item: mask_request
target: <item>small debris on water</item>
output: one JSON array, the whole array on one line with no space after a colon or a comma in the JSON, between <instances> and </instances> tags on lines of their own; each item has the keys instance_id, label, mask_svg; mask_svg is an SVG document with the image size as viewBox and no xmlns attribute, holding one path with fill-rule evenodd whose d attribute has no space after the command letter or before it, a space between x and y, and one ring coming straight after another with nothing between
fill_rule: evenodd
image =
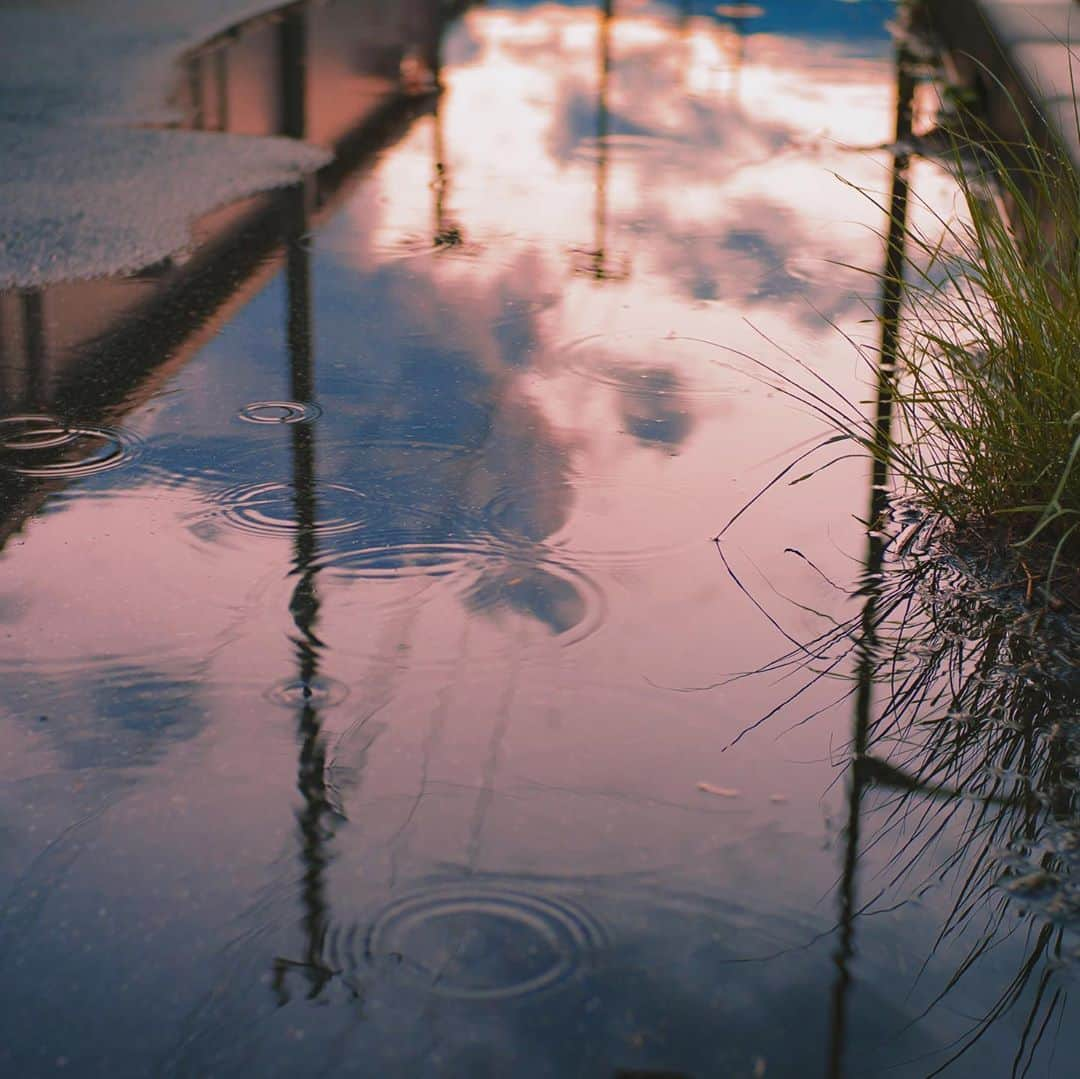
<instances>
[{"instance_id":1,"label":"small debris on water","mask_svg":"<svg viewBox=\"0 0 1080 1079\"><path fill-rule=\"evenodd\" d=\"M737 798L741 793L738 789L721 787L703 781L697 783L697 789L705 793L720 797L729 798Z\"/></svg>"},{"instance_id":2,"label":"small debris on water","mask_svg":"<svg viewBox=\"0 0 1080 1079\"><path fill-rule=\"evenodd\" d=\"M786 804L789 800L785 794L775 793L769 796L770 803L777 804Z\"/></svg>"}]
</instances>

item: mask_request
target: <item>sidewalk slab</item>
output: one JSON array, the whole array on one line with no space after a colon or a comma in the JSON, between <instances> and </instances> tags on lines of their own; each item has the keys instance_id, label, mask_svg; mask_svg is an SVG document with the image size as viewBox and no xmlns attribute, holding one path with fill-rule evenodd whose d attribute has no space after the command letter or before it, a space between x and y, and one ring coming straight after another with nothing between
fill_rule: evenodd
<instances>
[{"instance_id":1,"label":"sidewalk slab","mask_svg":"<svg viewBox=\"0 0 1080 1079\"><path fill-rule=\"evenodd\" d=\"M1080 4L1075 0L926 0L927 15L947 50L951 68L962 83L976 90L987 119L1002 140L1020 142L1028 132L1048 145L1055 143L1065 151L1074 168L1080 169L1080 135L1077 130L1077 94L1080 89Z\"/></svg>"}]
</instances>

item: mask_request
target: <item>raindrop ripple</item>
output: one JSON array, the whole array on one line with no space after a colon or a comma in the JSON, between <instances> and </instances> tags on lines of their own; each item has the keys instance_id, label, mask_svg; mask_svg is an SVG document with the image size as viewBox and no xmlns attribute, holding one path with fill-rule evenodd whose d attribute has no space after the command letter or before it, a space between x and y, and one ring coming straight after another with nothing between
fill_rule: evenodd
<instances>
[{"instance_id":1,"label":"raindrop ripple","mask_svg":"<svg viewBox=\"0 0 1080 1079\"><path fill-rule=\"evenodd\" d=\"M328 708L340 704L348 697L349 687L336 680L322 675L318 675L310 679L306 680L300 678L282 681L271 687L265 694L266 699L282 707L293 708L308 706L315 708Z\"/></svg>"},{"instance_id":2,"label":"raindrop ripple","mask_svg":"<svg viewBox=\"0 0 1080 1079\"><path fill-rule=\"evenodd\" d=\"M237 414L237 418L245 422L262 425L300 424L312 422L322 414L322 410L317 404L288 401L256 401L245 405Z\"/></svg>"},{"instance_id":3,"label":"raindrop ripple","mask_svg":"<svg viewBox=\"0 0 1080 1079\"><path fill-rule=\"evenodd\" d=\"M395 964L405 976L422 981L431 993L472 1001L509 999L539 992L568 981L607 940L602 926L586 911L566 900L478 882L444 885L399 899L383 909L367 934L365 950L369 963Z\"/></svg>"},{"instance_id":4,"label":"raindrop ripple","mask_svg":"<svg viewBox=\"0 0 1080 1079\"><path fill-rule=\"evenodd\" d=\"M18 474L33 477L67 479L93 475L131 463L141 451L142 443L134 434L118 427L77 423L67 424L55 417L41 414L23 414L0 417L0 467Z\"/></svg>"},{"instance_id":5,"label":"raindrop ripple","mask_svg":"<svg viewBox=\"0 0 1080 1079\"><path fill-rule=\"evenodd\" d=\"M729 358L717 345L687 337L626 333L600 334L590 335L568 342L561 351L564 369L582 378L635 397L661 397L676 401L690 402L700 398L730 397L736 394L731 375L726 368Z\"/></svg>"},{"instance_id":6,"label":"raindrop ripple","mask_svg":"<svg viewBox=\"0 0 1080 1079\"><path fill-rule=\"evenodd\" d=\"M579 505L569 513L565 524L542 542L549 559L578 570L618 565L638 565L682 551L707 538L707 528L696 531L691 523L679 526L677 512L687 499L675 490L644 485L557 481L503 488L485 507L483 515L488 532L509 549L529 545L528 532L531 507L555 502L570 493Z\"/></svg>"},{"instance_id":7,"label":"raindrop ripple","mask_svg":"<svg viewBox=\"0 0 1080 1079\"><path fill-rule=\"evenodd\" d=\"M592 576L573 566L548 558L525 563L512 559L499 566L496 573L481 574L468 585L466 597L471 609L480 613L489 612L496 615L503 609L527 615L543 624L560 647L565 648L579 644L600 630L607 620L608 607L606 594L601 586Z\"/></svg>"},{"instance_id":8,"label":"raindrop ripple","mask_svg":"<svg viewBox=\"0 0 1080 1079\"><path fill-rule=\"evenodd\" d=\"M443 577L463 572L471 565L494 558L500 553L492 544L473 539L437 541L401 541L387 534L361 547L338 549L319 559L319 567L342 579L359 580L397 579L411 577Z\"/></svg>"},{"instance_id":9,"label":"raindrop ripple","mask_svg":"<svg viewBox=\"0 0 1080 1079\"><path fill-rule=\"evenodd\" d=\"M302 499L291 484L268 482L228 488L211 496L212 508L196 517L195 525L220 521L240 531L259 536L288 536L303 532L315 536L336 536L366 528L372 504L363 493L345 485L332 483L315 483ZM302 501L316 507L314 519L309 522L302 521L303 512Z\"/></svg>"}]
</instances>

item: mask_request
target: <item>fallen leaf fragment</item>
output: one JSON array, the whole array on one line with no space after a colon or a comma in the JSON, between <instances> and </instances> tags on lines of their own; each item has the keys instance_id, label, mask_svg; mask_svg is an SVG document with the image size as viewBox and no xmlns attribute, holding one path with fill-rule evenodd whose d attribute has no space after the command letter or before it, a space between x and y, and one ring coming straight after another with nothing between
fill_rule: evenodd
<instances>
[{"instance_id":1,"label":"fallen leaf fragment","mask_svg":"<svg viewBox=\"0 0 1080 1079\"><path fill-rule=\"evenodd\" d=\"M727 798L737 798L741 792L737 789L720 787L701 780L697 785L697 789L705 793Z\"/></svg>"}]
</instances>

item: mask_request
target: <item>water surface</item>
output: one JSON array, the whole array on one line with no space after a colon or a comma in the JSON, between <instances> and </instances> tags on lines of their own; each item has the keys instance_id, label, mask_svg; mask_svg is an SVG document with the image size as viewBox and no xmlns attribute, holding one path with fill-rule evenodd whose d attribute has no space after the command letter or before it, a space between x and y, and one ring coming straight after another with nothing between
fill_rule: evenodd
<instances>
[{"instance_id":1,"label":"water surface","mask_svg":"<svg viewBox=\"0 0 1080 1079\"><path fill-rule=\"evenodd\" d=\"M859 611L871 479L863 461L844 460L804 483L778 486L724 535L723 558L711 538L748 499L822 434L821 421L754 377L752 355L802 378L796 359L856 401L873 390L850 340L877 342L875 273L883 267L886 213L852 184L885 198L897 167L911 171L917 215L952 204L948 178L933 165L881 150L897 137L898 72L888 3L767 3L762 5L486 3L444 20L422 3L395 20L378 4L338 2L248 23L187 55L173 100L191 129L300 137L336 151L336 161L299 186L224 209L200 224L194 251L135 275L0 294L3 784L0 795L5 987L0 1056L11 1075L715 1076L1004 1075L1031 1053L1038 1074L1071 1075L1069 923L991 884L956 906L975 865L959 815L926 824L943 795L893 786L850 781L852 658L814 682L800 664L732 682Z\"/></svg>"}]
</instances>

